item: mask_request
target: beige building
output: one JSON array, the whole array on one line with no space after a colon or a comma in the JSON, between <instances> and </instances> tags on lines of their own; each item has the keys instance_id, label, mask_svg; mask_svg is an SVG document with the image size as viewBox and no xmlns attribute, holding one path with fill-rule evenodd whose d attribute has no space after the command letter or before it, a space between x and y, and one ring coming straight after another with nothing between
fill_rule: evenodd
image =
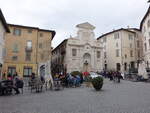
<instances>
[{"instance_id":1,"label":"beige building","mask_svg":"<svg viewBox=\"0 0 150 113\"><path fill-rule=\"evenodd\" d=\"M5 36L6 32L9 33L10 31L8 27L2 12L0 8L0 76L1 78L1 74L4 61L5 53L5 42L4 44L5 40Z\"/></svg>"},{"instance_id":2,"label":"beige building","mask_svg":"<svg viewBox=\"0 0 150 113\"><path fill-rule=\"evenodd\" d=\"M36 73L37 75L38 71L38 64L45 62L51 59L51 42L53 38L55 35L55 31L48 30L42 29L36 28L38 27L33 27L18 25L9 24L9 26L11 33L7 33L5 39L6 47L5 45L6 50L6 54L4 66L3 71L4 72L12 74L14 74L14 72L19 72L17 73L21 76L27 77L25 76L30 76L32 72Z\"/></svg>"},{"instance_id":3,"label":"beige building","mask_svg":"<svg viewBox=\"0 0 150 113\"><path fill-rule=\"evenodd\" d=\"M52 71L58 72L65 72L69 73L73 71L78 71L83 72L88 71L88 72L92 71L96 72L97 71L102 71L102 60L103 56L102 53L102 49L101 45L99 41L95 39L95 36L94 31L95 27L89 23L87 22L85 23L79 24L76 26L78 30L77 32L77 36L73 37L71 37L65 40L52 51L52 64L53 68Z\"/></svg>"},{"instance_id":4,"label":"beige building","mask_svg":"<svg viewBox=\"0 0 150 113\"><path fill-rule=\"evenodd\" d=\"M111 32L104 34L97 39L98 40L100 40L103 44L103 48L104 56L103 65L104 69L109 70L118 70L123 72L127 71L132 68L136 68L137 67L137 63L140 58L141 58L142 54L142 52L140 48L142 44L141 39L142 38L140 34L140 30L136 29L126 29L120 28L122 29L115 30Z\"/></svg>"},{"instance_id":5,"label":"beige building","mask_svg":"<svg viewBox=\"0 0 150 113\"><path fill-rule=\"evenodd\" d=\"M143 40L143 56L144 60L147 65L147 67L150 67L150 7L149 7L146 13L141 22L140 27L141 32L142 30Z\"/></svg>"},{"instance_id":6,"label":"beige building","mask_svg":"<svg viewBox=\"0 0 150 113\"><path fill-rule=\"evenodd\" d=\"M136 58L139 64L140 60L144 59L143 58L143 36L141 30L136 28L129 28L129 30L135 32L135 44L136 42L135 47L135 51L136 49L135 54Z\"/></svg>"}]
</instances>

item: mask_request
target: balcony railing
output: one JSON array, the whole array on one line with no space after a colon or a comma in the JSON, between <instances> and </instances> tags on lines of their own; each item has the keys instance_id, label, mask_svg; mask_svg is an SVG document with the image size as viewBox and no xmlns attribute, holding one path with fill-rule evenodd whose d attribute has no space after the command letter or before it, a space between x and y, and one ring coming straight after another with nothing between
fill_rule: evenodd
<instances>
[{"instance_id":1,"label":"balcony railing","mask_svg":"<svg viewBox=\"0 0 150 113\"><path fill-rule=\"evenodd\" d=\"M30 52L32 52L32 47L25 47L25 51Z\"/></svg>"}]
</instances>

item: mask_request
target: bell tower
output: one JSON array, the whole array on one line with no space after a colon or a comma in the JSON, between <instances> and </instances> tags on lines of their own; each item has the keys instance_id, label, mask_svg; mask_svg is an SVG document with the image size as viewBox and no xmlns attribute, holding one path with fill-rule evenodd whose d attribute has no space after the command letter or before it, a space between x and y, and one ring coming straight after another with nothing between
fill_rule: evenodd
<instances>
[{"instance_id":1,"label":"bell tower","mask_svg":"<svg viewBox=\"0 0 150 113\"><path fill-rule=\"evenodd\" d=\"M88 42L92 41L94 39L95 35L93 31L95 28L96 27L87 22L79 24L76 26L78 29L77 34L79 39L87 43Z\"/></svg>"}]
</instances>

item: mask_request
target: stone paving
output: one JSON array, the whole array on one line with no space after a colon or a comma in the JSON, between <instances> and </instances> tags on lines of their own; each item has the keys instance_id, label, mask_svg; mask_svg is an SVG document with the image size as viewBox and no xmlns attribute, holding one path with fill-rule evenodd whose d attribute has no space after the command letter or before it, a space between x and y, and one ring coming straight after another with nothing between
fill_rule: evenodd
<instances>
[{"instance_id":1,"label":"stone paving","mask_svg":"<svg viewBox=\"0 0 150 113\"><path fill-rule=\"evenodd\" d=\"M64 90L60 91L45 91L41 93L29 93L31 92L27 90L26 89L24 94L15 95L9 96L1 96L0 99L0 113L150 113L150 83L135 82L125 81L121 81L121 83L120 84L111 82L109 80L105 80L104 87L103 85L102 91L98 92L97 92L92 88L88 88L84 86L84 85L79 88L65 88Z\"/></svg>"}]
</instances>

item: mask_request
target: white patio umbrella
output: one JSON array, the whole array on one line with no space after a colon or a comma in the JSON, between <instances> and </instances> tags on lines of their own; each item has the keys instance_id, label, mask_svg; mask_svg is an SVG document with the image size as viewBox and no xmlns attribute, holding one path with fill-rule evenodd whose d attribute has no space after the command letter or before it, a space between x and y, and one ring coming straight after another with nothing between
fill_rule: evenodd
<instances>
[{"instance_id":1,"label":"white patio umbrella","mask_svg":"<svg viewBox=\"0 0 150 113\"><path fill-rule=\"evenodd\" d=\"M139 64L138 73L138 75L143 77L144 79L148 79L148 75L146 70L146 66L144 62L143 60L143 62Z\"/></svg>"}]
</instances>

